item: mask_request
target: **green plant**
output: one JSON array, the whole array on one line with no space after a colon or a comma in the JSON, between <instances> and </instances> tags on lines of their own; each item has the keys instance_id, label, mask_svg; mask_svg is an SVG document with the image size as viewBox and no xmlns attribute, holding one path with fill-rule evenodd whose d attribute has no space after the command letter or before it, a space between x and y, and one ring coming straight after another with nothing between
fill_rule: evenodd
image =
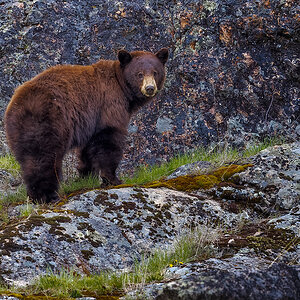
<instances>
[{"instance_id":1,"label":"green plant","mask_svg":"<svg viewBox=\"0 0 300 300\"><path fill-rule=\"evenodd\" d=\"M273 137L271 138L267 138L263 139L263 141L259 142L255 142L251 143L242 153L244 158L245 157L249 157L255 155L259 152L267 148L276 145L284 144L285 140L283 137Z\"/></svg>"},{"instance_id":2,"label":"green plant","mask_svg":"<svg viewBox=\"0 0 300 300\"><path fill-rule=\"evenodd\" d=\"M60 196L67 196L72 193L84 190L89 190L93 189L100 188L100 182L98 177L94 176L89 176L87 177L83 177L73 178L69 180L66 182L62 182L60 187L60 191L59 192Z\"/></svg>"},{"instance_id":3,"label":"green plant","mask_svg":"<svg viewBox=\"0 0 300 300\"><path fill-rule=\"evenodd\" d=\"M25 185L20 185L16 191L12 192L10 192L6 195L1 195L0 198L0 204L5 205L22 202L26 201L27 197L27 195Z\"/></svg>"},{"instance_id":4,"label":"green plant","mask_svg":"<svg viewBox=\"0 0 300 300\"><path fill-rule=\"evenodd\" d=\"M20 174L20 166L13 155L7 154L3 156L0 156L0 169L3 169L9 172L14 176L19 176Z\"/></svg>"},{"instance_id":5,"label":"green plant","mask_svg":"<svg viewBox=\"0 0 300 300\"><path fill-rule=\"evenodd\" d=\"M20 216L23 217L27 217L31 215L34 211L34 206L30 203L29 202L29 198L27 197L26 203L20 210Z\"/></svg>"},{"instance_id":6,"label":"green plant","mask_svg":"<svg viewBox=\"0 0 300 300\"><path fill-rule=\"evenodd\" d=\"M220 167L224 164L233 163L235 162L256 154L260 151L270 146L283 143L284 138L267 138L260 142L254 143L253 145L242 151L229 147L221 147L217 144L208 148L200 147L194 150L182 154L178 154L173 157L167 162L150 166L141 166L136 169L133 176L128 176L124 175L122 178L125 184L136 185L148 183L169 175L179 167L186 164L198 161L207 161L211 162L214 168ZM71 178L67 181L61 183L60 191L59 192L62 197L66 197L71 193L100 188L99 178L91 176L84 178ZM27 197L25 186L21 185L17 191L9 193L7 196L0 195L0 206L8 204L26 201ZM0 157L0 168L5 169L18 177L20 174L20 167L13 156L9 155Z\"/></svg>"}]
</instances>

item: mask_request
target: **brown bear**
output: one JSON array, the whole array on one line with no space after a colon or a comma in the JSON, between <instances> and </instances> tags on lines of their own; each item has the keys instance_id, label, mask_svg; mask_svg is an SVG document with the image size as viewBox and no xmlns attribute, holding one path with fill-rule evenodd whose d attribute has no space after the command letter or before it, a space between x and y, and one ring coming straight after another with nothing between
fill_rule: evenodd
<instances>
[{"instance_id":1,"label":"brown bear","mask_svg":"<svg viewBox=\"0 0 300 300\"><path fill-rule=\"evenodd\" d=\"M128 52L124 50L118 51L118 60L101 60L90 66L68 65L61 65L50 68L17 88L7 108L5 115L5 124L7 139L10 147L21 167L22 173L27 189L28 196L35 202L49 202L59 200L58 193L59 182L62 178L62 160L67 151L73 148L78 149L80 163L78 168L80 175L85 176L91 174L98 176L100 171L104 182L114 185L121 184L115 173L122 156L128 126L132 113L152 99L163 86L165 79L165 64L168 58L168 49L164 48L155 53L142 51Z\"/></svg>"}]
</instances>

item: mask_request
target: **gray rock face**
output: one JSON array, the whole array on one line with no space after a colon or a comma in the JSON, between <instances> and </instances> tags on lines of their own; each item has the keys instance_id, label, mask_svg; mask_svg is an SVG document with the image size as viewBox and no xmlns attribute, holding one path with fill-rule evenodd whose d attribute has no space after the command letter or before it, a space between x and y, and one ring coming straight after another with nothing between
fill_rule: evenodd
<instances>
[{"instance_id":1,"label":"gray rock face","mask_svg":"<svg viewBox=\"0 0 300 300\"><path fill-rule=\"evenodd\" d=\"M93 1L77 0L66 1L58 0L11 1L0 2L0 79L0 117L2 117L6 106L16 87L45 69L56 64L92 64L100 58L115 59L117 49L125 48L129 50L143 49L155 51L162 47L169 47L171 51L166 88L153 103L146 107L132 120L130 136L122 167L127 169L135 164L164 160L174 153L212 142L227 142L240 147L253 138L282 134L293 140L299 139L299 22L296 17L299 7L297 1L207 0L164 1L158 0Z\"/></svg>"},{"instance_id":2,"label":"gray rock face","mask_svg":"<svg viewBox=\"0 0 300 300\"><path fill-rule=\"evenodd\" d=\"M4 128L3 123L0 118L0 156L2 156L9 153L9 148L6 142L6 140Z\"/></svg>"},{"instance_id":3,"label":"gray rock face","mask_svg":"<svg viewBox=\"0 0 300 300\"><path fill-rule=\"evenodd\" d=\"M254 166L251 171L247 171L239 177L240 183L251 187L255 186L257 190L263 193L262 197L271 204L276 205L284 209L291 209L300 203L300 142L295 142L297 143L272 147L261 151L259 155L255 156L253 160Z\"/></svg>"},{"instance_id":4,"label":"gray rock face","mask_svg":"<svg viewBox=\"0 0 300 300\"><path fill-rule=\"evenodd\" d=\"M288 229L294 232L294 234L300 237L300 205L298 204L289 211L289 213L283 215L277 218L275 218L269 221L270 224L274 224L275 228L282 229ZM300 244L299 246L299 261L300 259Z\"/></svg>"}]
</instances>

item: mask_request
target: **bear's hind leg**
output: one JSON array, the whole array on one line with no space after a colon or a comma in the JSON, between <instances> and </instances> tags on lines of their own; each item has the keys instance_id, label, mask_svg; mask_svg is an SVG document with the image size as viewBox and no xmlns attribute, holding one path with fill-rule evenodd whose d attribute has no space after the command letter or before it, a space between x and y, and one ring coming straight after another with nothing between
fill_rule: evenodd
<instances>
[{"instance_id":1,"label":"bear's hind leg","mask_svg":"<svg viewBox=\"0 0 300 300\"><path fill-rule=\"evenodd\" d=\"M82 150L80 156L80 163L79 172L81 176L85 176L89 174L99 176L99 172L101 171L101 177L103 180L103 185L117 185L122 183L117 176L116 173L117 168L122 158L125 135L115 128L107 127L96 134L91 138L87 144Z\"/></svg>"},{"instance_id":2,"label":"bear's hind leg","mask_svg":"<svg viewBox=\"0 0 300 300\"><path fill-rule=\"evenodd\" d=\"M15 109L9 109L6 114L6 134L11 148L22 169L23 176L27 189L28 196L35 202L44 202L48 203L59 199L58 194L58 188L62 173L62 160L64 155L68 148L69 142L69 133L68 124L64 118L64 112L58 104L50 99L48 93L41 94L45 90L37 88L33 85L32 90L25 91L22 95L23 99L18 101L23 104L18 104Z\"/></svg>"}]
</instances>

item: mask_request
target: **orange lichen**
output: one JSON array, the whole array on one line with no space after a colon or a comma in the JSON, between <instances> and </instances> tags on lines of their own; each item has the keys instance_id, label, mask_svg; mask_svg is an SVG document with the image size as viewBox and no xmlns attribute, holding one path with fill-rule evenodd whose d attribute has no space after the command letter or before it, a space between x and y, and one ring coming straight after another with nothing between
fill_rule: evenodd
<instances>
[{"instance_id":1,"label":"orange lichen","mask_svg":"<svg viewBox=\"0 0 300 300\"><path fill-rule=\"evenodd\" d=\"M190 21L192 16L192 13L187 13L186 16L181 16L180 19L180 25L183 30L186 26L190 25Z\"/></svg>"},{"instance_id":2,"label":"orange lichen","mask_svg":"<svg viewBox=\"0 0 300 300\"><path fill-rule=\"evenodd\" d=\"M225 24L221 24L220 27L220 33L219 37L221 41L223 41L226 45L230 45L232 42L232 27L229 25Z\"/></svg>"}]
</instances>

